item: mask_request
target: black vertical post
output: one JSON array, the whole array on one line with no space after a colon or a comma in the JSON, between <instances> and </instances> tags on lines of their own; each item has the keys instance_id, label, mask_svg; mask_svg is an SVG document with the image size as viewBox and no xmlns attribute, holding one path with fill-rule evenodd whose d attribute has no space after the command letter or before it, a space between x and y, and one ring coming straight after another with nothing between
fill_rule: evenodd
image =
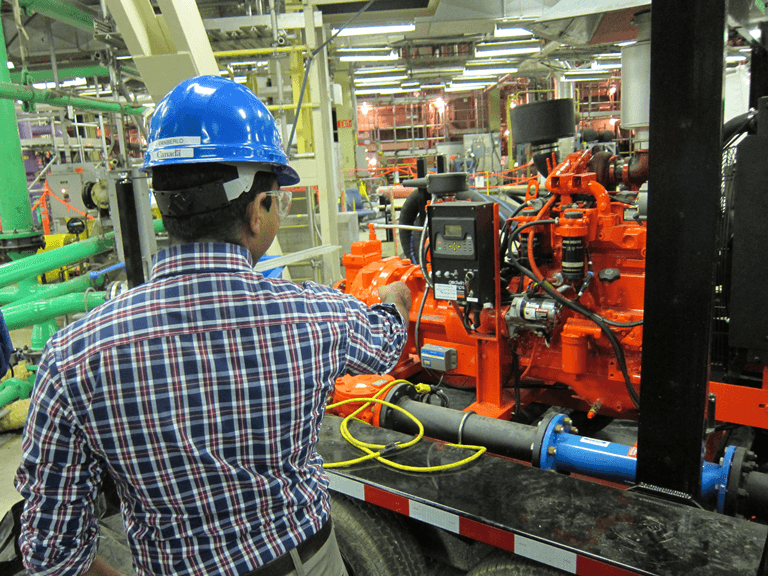
<instances>
[{"instance_id":1,"label":"black vertical post","mask_svg":"<svg viewBox=\"0 0 768 576\"><path fill-rule=\"evenodd\" d=\"M417 158L417 178L422 178L426 177L427 173L427 158L423 156Z\"/></svg>"},{"instance_id":2,"label":"black vertical post","mask_svg":"<svg viewBox=\"0 0 768 576\"><path fill-rule=\"evenodd\" d=\"M133 184L131 180L121 180L116 183L116 189L121 237L125 262L128 286L132 288L144 283L145 279L140 244L140 239Z\"/></svg>"},{"instance_id":3,"label":"black vertical post","mask_svg":"<svg viewBox=\"0 0 768 576\"><path fill-rule=\"evenodd\" d=\"M447 165L447 157L444 155L439 155L436 157L437 165L437 173L441 173L440 174L448 172Z\"/></svg>"},{"instance_id":4,"label":"black vertical post","mask_svg":"<svg viewBox=\"0 0 768 576\"><path fill-rule=\"evenodd\" d=\"M762 22L759 26L761 33L761 37L759 43L752 46L750 62L750 83L749 106L751 108L757 110L758 106L758 100L762 97L768 95L768 52L765 47L768 46L768 23Z\"/></svg>"},{"instance_id":5,"label":"black vertical post","mask_svg":"<svg viewBox=\"0 0 768 576\"><path fill-rule=\"evenodd\" d=\"M637 482L692 495L699 492L706 398L708 391L710 328L721 179L721 142L724 59L725 0L692 3L687 0L654 0L652 6L648 229Z\"/></svg>"}]
</instances>

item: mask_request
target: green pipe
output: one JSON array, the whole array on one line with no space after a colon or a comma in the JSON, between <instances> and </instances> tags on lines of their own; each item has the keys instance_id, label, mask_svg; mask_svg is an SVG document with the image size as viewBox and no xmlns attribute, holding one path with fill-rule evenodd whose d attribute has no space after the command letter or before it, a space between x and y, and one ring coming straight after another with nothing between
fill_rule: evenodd
<instances>
[{"instance_id":1,"label":"green pipe","mask_svg":"<svg viewBox=\"0 0 768 576\"><path fill-rule=\"evenodd\" d=\"M88 273L68 281L46 285L39 285L43 289L34 291L34 292L13 302L13 306L15 306L32 303L38 301L76 292L83 292L89 288L94 288L99 287L104 284L106 276L100 276L92 280Z\"/></svg>"},{"instance_id":2,"label":"green pipe","mask_svg":"<svg viewBox=\"0 0 768 576\"><path fill-rule=\"evenodd\" d=\"M21 152L21 147L14 104L12 100L0 100L0 219L4 233L15 232L23 232L30 233L34 232L30 198L27 189L26 175ZM10 79L9 71L6 65L7 57L4 34L0 26L0 84L8 84Z\"/></svg>"},{"instance_id":3,"label":"green pipe","mask_svg":"<svg viewBox=\"0 0 768 576\"><path fill-rule=\"evenodd\" d=\"M35 376L33 375L27 380L12 377L0 383L0 408L1 408L19 399L25 399L29 397L34 383Z\"/></svg>"},{"instance_id":4,"label":"green pipe","mask_svg":"<svg viewBox=\"0 0 768 576\"><path fill-rule=\"evenodd\" d=\"M73 243L47 252L43 252L29 257L0 266L0 287L11 285L28 278L37 276L44 273L91 257L111 249L115 232L110 232L103 236L98 236L85 240Z\"/></svg>"},{"instance_id":5,"label":"green pipe","mask_svg":"<svg viewBox=\"0 0 768 576\"><path fill-rule=\"evenodd\" d=\"M57 68L57 76L60 81L73 78L109 77L109 71L107 67L100 65L63 68ZM53 70L37 70L28 72L28 76L32 82L49 82L54 80ZM21 80L22 72L13 72L9 74L11 82L18 84Z\"/></svg>"},{"instance_id":6,"label":"green pipe","mask_svg":"<svg viewBox=\"0 0 768 576\"><path fill-rule=\"evenodd\" d=\"M73 5L63 0L19 0L19 6L26 9L26 13L35 12L50 18L93 33L94 29L94 15L74 7Z\"/></svg>"},{"instance_id":7,"label":"green pipe","mask_svg":"<svg viewBox=\"0 0 768 576\"><path fill-rule=\"evenodd\" d=\"M71 96L57 91L37 89L31 86L17 85L8 81L0 82L0 99L18 100L28 102L42 103L62 107L72 106L77 109L105 112L120 113L130 115L142 115L145 109L141 106L137 106L101 99ZM16 126L14 117L14 128Z\"/></svg>"},{"instance_id":8,"label":"green pipe","mask_svg":"<svg viewBox=\"0 0 768 576\"><path fill-rule=\"evenodd\" d=\"M106 292L91 292L70 294L34 303L30 305L12 306L3 309L3 315L9 330L14 330L36 324L62 316L92 310L106 301Z\"/></svg>"}]
</instances>

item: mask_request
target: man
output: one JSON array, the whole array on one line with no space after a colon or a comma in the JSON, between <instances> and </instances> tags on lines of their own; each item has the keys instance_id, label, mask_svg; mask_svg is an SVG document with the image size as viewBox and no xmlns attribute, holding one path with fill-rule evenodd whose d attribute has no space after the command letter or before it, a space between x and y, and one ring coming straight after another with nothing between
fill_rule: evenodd
<instances>
[{"instance_id":1,"label":"man","mask_svg":"<svg viewBox=\"0 0 768 576\"><path fill-rule=\"evenodd\" d=\"M79 575L90 566L97 549L98 526L92 506L105 473L114 478L138 575L301 575L340 576L345 573L330 522L327 482L315 445L326 399L335 379L347 372L386 373L398 360L405 343L411 296L402 282L379 290L383 303L370 308L351 297L315 283L297 284L256 274L251 267L268 249L290 205L290 194L278 186L297 184L298 175L287 163L275 122L265 106L247 89L228 80L207 75L182 82L163 99L154 112L145 162L172 245L157 254L150 281L103 305L54 336L47 345L38 373L16 486L26 500L20 544L30 574Z\"/></svg>"}]
</instances>

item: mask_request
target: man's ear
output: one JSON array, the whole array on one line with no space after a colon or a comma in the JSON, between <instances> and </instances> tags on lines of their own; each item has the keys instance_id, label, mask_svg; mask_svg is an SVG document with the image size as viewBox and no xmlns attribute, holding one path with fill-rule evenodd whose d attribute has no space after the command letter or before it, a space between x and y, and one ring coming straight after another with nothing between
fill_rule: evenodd
<instances>
[{"instance_id":1,"label":"man's ear","mask_svg":"<svg viewBox=\"0 0 768 576\"><path fill-rule=\"evenodd\" d=\"M248 205L247 212L247 224L251 233L258 236L265 217L266 217L266 209L263 205L263 200L268 196L264 192L257 194L253 201Z\"/></svg>"}]
</instances>

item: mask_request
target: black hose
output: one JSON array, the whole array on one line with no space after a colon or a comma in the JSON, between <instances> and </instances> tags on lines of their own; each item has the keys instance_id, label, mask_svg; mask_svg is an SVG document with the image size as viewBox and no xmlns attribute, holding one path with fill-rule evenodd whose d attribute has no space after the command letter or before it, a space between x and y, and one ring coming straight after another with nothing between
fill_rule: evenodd
<instances>
[{"instance_id":1,"label":"black hose","mask_svg":"<svg viewBox=\"0 0 768 576\"><path fill-rule=\"evenodd\" d=\"M418 219L426 222L426 206L429 196L425 188L417 188L408 197L400 210L400 215L398 221L400 225L413 226ZM402 249L406 257L415 263L420 263L420 255L417 249L421 244L421 234L416 238L414 230L400 229L398 233L399 238Z\"/></svg>"},{"instance_id":2,"label":"black hose","mask_svg":"<svg viewBox=\"0 0 768 576\"><path fill-rule=\"evenodd\" d=\"M630 379L623 350L619 341L613 331L609 328L605 319L581 306L581 305L564 297L551 286L548 282L539 280L531 271L522 266L514 256L510 254L510 261L519 271L530 278L549 295L563 305L586 317L599 326L610 342L622 373L627 391L635 406L639 411L640 407L640 399L633 387Z\"/></svg>"}]
</instances>

